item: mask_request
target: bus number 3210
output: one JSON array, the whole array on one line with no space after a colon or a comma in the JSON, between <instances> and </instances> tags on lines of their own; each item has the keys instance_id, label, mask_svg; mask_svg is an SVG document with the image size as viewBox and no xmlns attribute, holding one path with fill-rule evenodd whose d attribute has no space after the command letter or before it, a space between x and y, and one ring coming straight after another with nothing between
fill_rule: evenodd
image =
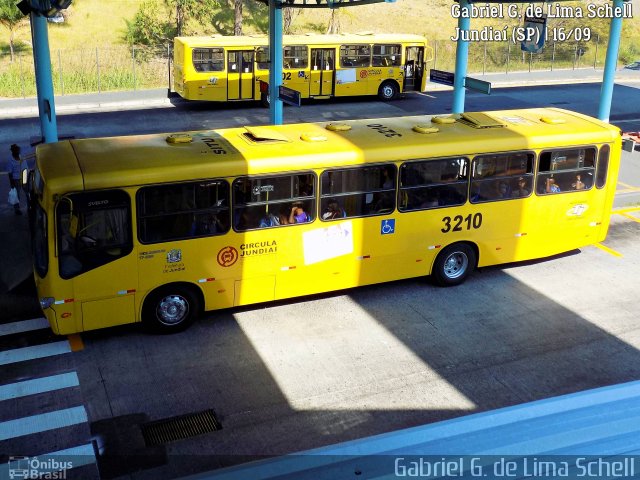
<instances>
[{"instance_id":1,"label":"bus number 3210","mask_svg":"<svg viewBox=\"0 0 640 480\"><path fill-rule=\"evenodd\" d=\"M465 217L458 215L452 218L447 216L442 219L444 226L441 230L443 233L447 233L451 231L462 231L466 226L466 230L475 229L481 228L482 220L482 213L477 213L475 214L470 214Z\"/></svg>"}]
</instances>

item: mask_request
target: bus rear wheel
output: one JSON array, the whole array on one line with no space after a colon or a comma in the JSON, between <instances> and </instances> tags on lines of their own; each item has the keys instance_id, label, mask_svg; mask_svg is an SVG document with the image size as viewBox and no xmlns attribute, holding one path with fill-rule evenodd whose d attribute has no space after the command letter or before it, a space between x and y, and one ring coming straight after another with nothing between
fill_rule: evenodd
<instances>
[{"instance_id":1,"label":"bus rear wheel","mask_svg":"<svg viewBox=\"0 0 640 480\"><path fill-rule=\"evenodd\" d=\"M171 333L181 331L188 327L198 315L199 311L199 303L198 298L190 288L180 285L168 285L157 290L151 293L144 302L142 314L142 319L145 324L152 329L162 333Z\"/></svg>"},{"instance_id":2,"label":"bus rear wheel","mask_svg":"<svg viewBox=\"0 0 640 480\"><path fill-rule=\"evenodd\" d=\"M378 95L381 100L385 101L389 101L395 99L399 92L398 86L395 82L391 81L384 82L379 88Z\"/></svg>"},{"instance_id":3,"label":"bus rear wheel","mask_svg":"<svg viewBox=\"0 0 640 480\"><path fill-rule=\"evenodd\" d=\"M455 243L444 248L437 257L433 267L432 276L436 284L442 286L453 286L458 285L464 282L476 265L477 260L475 251L469 244L463 243Z\"/></svg>"},{"instance_id":4,"label":"bus rear wheel","mask_svg":"<svg viewBox=\"0 0 640 480\"><path fill-rule=\"evenodd\" d=\"M262 107L267 108L271 107L270 106L270 97L268 93L261 93L261 97L260 102Z\"/></svg>"}]
</instances>

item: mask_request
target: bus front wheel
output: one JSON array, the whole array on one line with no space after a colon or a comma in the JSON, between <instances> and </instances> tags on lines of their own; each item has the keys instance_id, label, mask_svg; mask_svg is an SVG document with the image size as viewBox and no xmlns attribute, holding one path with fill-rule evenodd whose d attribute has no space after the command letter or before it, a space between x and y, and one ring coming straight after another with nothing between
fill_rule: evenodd
<instances>
[{"instance_id":1,"label":"bus front wheel","mask_svg":"<svg viewBox=\"0 0 640 480\"><path fill-rule=\"evenodd\" d=\"M181 285L168 285L153 292L146 298L143 308L142 315L142 319L150 328L163 333L171 333L183 330L189 326L199 313L199 301L192 289Z\"/></svg>"},{"instance_id":2,"label":"bus front wheel","mask_svg":"<svg viewBox=\"0 0 640 480\"><path fill-rule=\"evenodd\" d=\"M381 100L385 101L389 101L395 99L399 92L398 86L395 82L391 81L387 81L382 84L379 88L378 95Z\"/></svg>"},{"instance_id":3,"label":"bus front wheel","mask_svg":"<svg viewBox=\"0 0 640 480\"><path fill-rule=\"evenodd\" d=\"M446 247L441 251L437 257L433 267L432 276L436 284L442 286L453 286L458 285L464 282L476 265L477 260L475 251L469 244L463 243L456 243Z\"/></svg>"},{"instance_id":4,"label":"bus front wheel","mask_svg":"<svg viewBox=\"0 0 640 480\"><path fill-rule=\"evenodd\" d=\"M269 108L270 106L270 97L268 93L262 93L260 102L263 107L265 108Z\"/></svg>"}]
</instances>

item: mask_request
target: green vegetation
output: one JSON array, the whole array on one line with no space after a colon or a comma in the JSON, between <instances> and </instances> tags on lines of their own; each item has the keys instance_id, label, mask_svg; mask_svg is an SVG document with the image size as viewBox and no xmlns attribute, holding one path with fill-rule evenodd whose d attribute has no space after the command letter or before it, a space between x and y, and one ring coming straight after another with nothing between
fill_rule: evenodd
<instances>
[{"instance_id":1,"label":"green vegetation","mask_svg":"<svg viewBox=\"0 0 640 480\"><path fill-rule=\"evenodd\" d=\"M121 0L106 3L101 0L74 0L72 6L64 12L65 22L59 24L49 23L49 37L55 91L58 95L82 92L166 87L168 83L168 46L176 34L190 35L231 34L240 30L245 34L262 33L267 29L267 10L264 4L255 0ZM439 69L452 69L455 61L455 43L451 39L458 21L450 13L454 0L398 0L393 4L383 3L335 10L321 9L285 9L285 27L288 33L323 33L337 28L344 32L372 31L379 32L401 32L422 34L434 42L436 57L430 66ZM470 42L469 72L541 69L564 68L603 66L609 27L608 19L562 19L549 19L549 29L587 28L592 38L579 41L574 38L552 44L548 42L543 53L535 55L523 54L517 44L502 41ZM35 92L29 23L15 7L15 0L0 0L0 97L34 96ZM622 65L640 58L640 0L632 0L634 17L624 20L623 37L619 58ZM472 19L472 28L479 30L487 26L499 31L506 26L509 31L523 22L511 18L487 19ZM585 0L561 4L585 9L589 3L612 4L607 0ZM106 11L106 4L116 6Z\"/></svg>"}]
</instances>

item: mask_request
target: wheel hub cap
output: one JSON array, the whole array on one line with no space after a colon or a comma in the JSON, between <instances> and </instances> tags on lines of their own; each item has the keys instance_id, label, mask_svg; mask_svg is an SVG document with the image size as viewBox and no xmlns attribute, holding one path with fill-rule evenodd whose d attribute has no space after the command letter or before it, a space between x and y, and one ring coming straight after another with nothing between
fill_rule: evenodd
<instances>
[{"instance_id":1,"label":"wheel hub cap","mask_svg":"<svg viewBox=\"0 0 640 480\"><path fill-rule=\"evenodd\" d=\"M158 305L157 312L158 319L163 323L173 325L179 323L185 319L189 310L188 302L182 296L176 295L171 295L162 299Z\"/></svg>"},{"instance_id":2,"label":"wheel hub cap","mask_svg":"<svg viewBox=\"0 0 640 480\"><path fill-rule=\"evenodd\" d=\"M467 269L468 265L468 258L463 252L457 252L450 255L447 258L444 263L444 272L448 278L453 279L457 278L464 274Z\"/></svg>"}]
</instances>

